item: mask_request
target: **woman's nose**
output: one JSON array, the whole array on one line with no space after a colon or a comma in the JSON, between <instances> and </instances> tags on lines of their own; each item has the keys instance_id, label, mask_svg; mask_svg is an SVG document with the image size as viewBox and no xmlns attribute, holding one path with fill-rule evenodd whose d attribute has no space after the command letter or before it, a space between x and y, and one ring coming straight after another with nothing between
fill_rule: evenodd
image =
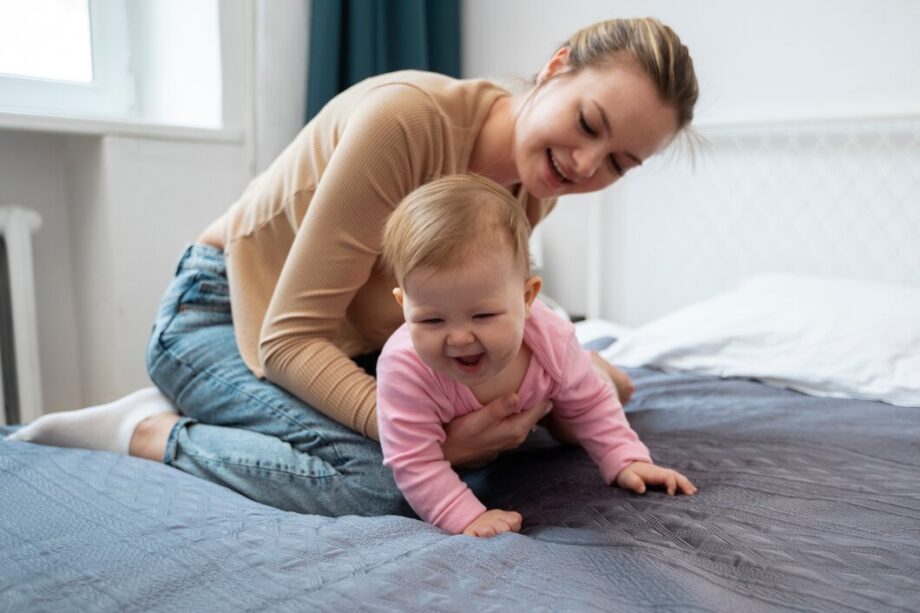
<instances>
[{"instance_id":1,"label":"woman's nose","mask_svg":"<svg viewBox=\"0 0 920 613\"><path fill-rule=\"evenodd\" d=\"M605 151L600 147L585 147L574 150L572 156L575 171L581 179L589 179L593 177L605 156Z\"/></svg>"}]
</instances>

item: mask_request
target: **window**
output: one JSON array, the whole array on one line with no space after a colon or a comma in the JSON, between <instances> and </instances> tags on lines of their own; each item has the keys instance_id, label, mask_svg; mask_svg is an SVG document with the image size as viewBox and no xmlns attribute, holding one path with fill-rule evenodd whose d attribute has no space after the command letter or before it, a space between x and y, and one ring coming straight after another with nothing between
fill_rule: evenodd
<instances>
[{"instance_id":1,"label":"window","mask_svg":"<svg viewBox=\"0 0 920 613\"><path fill-rule=\"evenodd\" d=\"M59 117L71 120L113 120L150 125L186 126L218 129L222 127L222 73L220 9L216 0L0 0L0 117Z\"/></svg>"},{"instance_id":2,"label":"window","mask_svg":"<svg viewBox=\"0 0 920 613\"><path fill-rule=\"evenodd\" d=\"M125 0L0 0L0 104L4 112L41 114L126 116L133 112L134 94L130 75Z\"/></svg>"},{"instance_id":3,"label":"window","mask_svg":"<svg viewBox=\"0 0 920 613\"><path fill-rule=\"evenodd\" d=\"M89 15L89 4L87 0L32 0L28 3L4 0L0 4L0 74L19 77L88 83L93 80L91 33Z\"/></svg>"}]
</instances>

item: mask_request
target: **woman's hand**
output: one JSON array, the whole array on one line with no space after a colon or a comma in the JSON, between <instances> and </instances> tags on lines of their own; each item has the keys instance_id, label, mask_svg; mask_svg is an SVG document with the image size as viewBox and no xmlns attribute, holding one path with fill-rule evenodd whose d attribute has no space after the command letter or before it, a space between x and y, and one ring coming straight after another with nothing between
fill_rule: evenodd
<instances>
[{"instance_id":1,"label":"woman's hand","mask_svg":"<svg viewBox=\"0 0 920 613\"><path fill-rule=\"evenodd\" d=\"M516 512L495 509L486 511L470 524L463 532L464 535L478 537L491 537L508 531L519 532L522 525L522 515Z\"/></svg>"},{"instance_id":2,"label":"woman's hand","mask_svg":"<svg viewBox=\"0 0 920 613\"><path fill-rule=\"evenodd\" d=\"M606 381L613 385L617 392L621 404L625 406L630 399L635 389L635 386L630 377L624 372L603 358L597 352L591 352L592 365L594 366L596 372Z\"/></svg>"},{"instance_id":3,"label":"woman's hand","mask_svg":"<svg viewBox=\"0 0 920 613\"><path fill-rule=\"evenodd\" d=\"M636 461L630 464L617 475L616 482L621 488L628 489L644 495L647 485L664 486L669 495L675 495L678 490L687 495L694 495L698 489L683 475L675 470L661 467L645 462Z\"/></svg>"},{"instance_id":4,"label":"woman's hand","mask_svg":"<svg viewBox=\"0 0 920 613\"><path fill-rule=\"evenodd\" d=\"M518 399L516 394L508 394L497 399L480 409L468 414L457 418L445 425L446 440L442 446L443 455L452 466L473 467L486 464L494 460L500 452L515 448L522 444L549 406L549 401L545 400L535 406L516 413Z\"/></svg>"}]
</instances>

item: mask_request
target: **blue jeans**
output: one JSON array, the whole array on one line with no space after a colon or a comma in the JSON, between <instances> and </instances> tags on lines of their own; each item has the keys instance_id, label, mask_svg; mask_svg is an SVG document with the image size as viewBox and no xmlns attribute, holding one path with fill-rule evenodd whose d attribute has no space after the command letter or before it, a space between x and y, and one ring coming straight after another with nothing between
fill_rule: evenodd
<instances>
[{"instance_id":1,"label":"blue jeans","mask_svg":"<svg viewBox=\"0 0 920 613\"><path fill-rule=\"evenodd\" d=\"M189 245L181 257L176 274L161 303L148 347L147 362L151 379L176 404L182 415L169 435L163 462L183 471L230 488L254 500L285 510L330 516L399 514L413 515L398 489L389 469L383 466L380 444L334 421L269 381L257 378L242 361L234 333L223 252L204 245Z\"/></svg>"}]
</instances>

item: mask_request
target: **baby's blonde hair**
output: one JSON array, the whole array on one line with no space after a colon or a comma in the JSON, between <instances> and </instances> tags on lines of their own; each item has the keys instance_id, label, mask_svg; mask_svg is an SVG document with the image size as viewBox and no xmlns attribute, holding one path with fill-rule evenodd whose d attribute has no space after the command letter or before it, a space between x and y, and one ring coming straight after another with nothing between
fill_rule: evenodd
<instances>
[{"instance_id":1,"label":"baby's blonde hair","mask_svg":"<svg viewBox=\"0 0 920 613\"><path fill-rule=\"evenodd\" d=\"M429 182L406 196L388 220L385 227L382 254L383 262L393 274L399 286L404 288L405 278L420 268L448 269L460 265L471 256L504 246L510 249L524 276L530 274L529 234L531 229L522 207L507 190L491 180L477 175L466 174L448 176Z\"/></svg>"},{"instance_id":2,"label":"baby's blonde hair","mask_svg":"<svg viewBox=\"0 0 920 613\"><path fill-rule=\"evenodd\" d=\"M661 100L676 109L679 130L684 128L692 121L699 91L693 63L687 48L672 29L654 18L634 18L630 19L613 19L597 23L580 30L573 35L560 48L569 48L568 66L574 73L582 68L597 66L613 60L621 53L633 58L654 83Z\"/></svg>"}]
</instances>

